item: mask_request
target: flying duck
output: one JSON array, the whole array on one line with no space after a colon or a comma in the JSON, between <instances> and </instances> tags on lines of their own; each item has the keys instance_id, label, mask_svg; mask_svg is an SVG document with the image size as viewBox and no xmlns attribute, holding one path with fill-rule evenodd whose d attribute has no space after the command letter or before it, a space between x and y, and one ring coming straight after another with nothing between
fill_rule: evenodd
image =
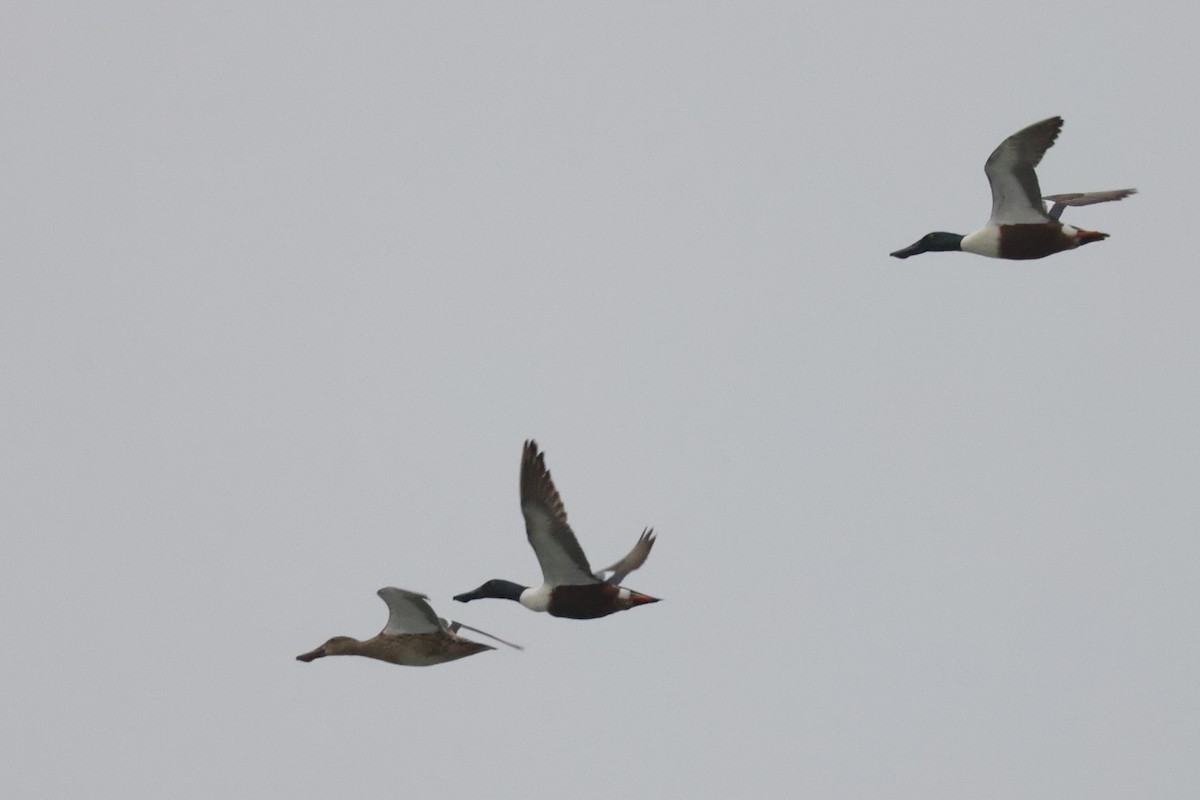
<instances>
[{"instance_id":1,"label":"flying duck","mask_svg":"<svg viewBox=\"0 0 1200 800\"><path fill-rule=\"evenodd\" d=\"M552 616L579 619L597 618L644 604L658 602L656 598L619 586L619 582L645 562L655 541L652 529L646 529L628 554L610 567L594 572L567 521L567 514L536 442L530 439L524 446L520 476L521 505L528 539L539 561L543 576L543 584L535 589L502 579L490 580L473 591L457 595L454 599L463 603L482 598L513 599L532 611L547 612Z\"/></svg>"},{"instance_id":2,"label":"flying duck","mask_svg":"<svg viewBox=\"0 0 1200 800\"><path fill-rule=\"evenodd\" d=\"M1065 207L1119 200L1137 192L1133 189L1041 196L1035 169L1062 129L1063 118L1056 116L1031 125L1008 137L994 150L985 163L985 171L991 187L993 204L991 217L983 228L966 236L945 232L931 232L912 245L889 254L900 259L930 251L964 251L991 257L1010 259L1036 259L1107 238L1109 234L1076 228L1058 221ZM1048 214L1043 203L1043 198L1055 203Z\"/></svg>"},{"instance_id":3,"label":"flying duck","mask_svg":"<svg viewBox=\"0 0 1200 800\"><path fill-rule=\"evenodd\" d=\"M406 666L428 666L452 661L496 648L458 636L457 632L460 628L473 631L517 649L522 648L474 628L455 622L448 622L438 617L429 604L425 595L394 587L386 587L376 592L388 605L389 617L383 630L373 638L363 641L345 636L335 636L313 651L297 656L297 660L308 662L327 656L344 655L358 655Z\"/></svg>"}]
</instances>

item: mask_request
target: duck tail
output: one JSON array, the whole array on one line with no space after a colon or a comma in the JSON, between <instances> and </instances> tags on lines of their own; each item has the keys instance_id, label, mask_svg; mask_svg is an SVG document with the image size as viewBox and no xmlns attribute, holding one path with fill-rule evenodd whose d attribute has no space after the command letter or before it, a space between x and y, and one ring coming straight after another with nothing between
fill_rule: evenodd
<instances>
[{"instance_id":1,"label":"duck tail","mask_svg":"<svg viewBox=\"0 0 1200 800\"><path fill-rule=\"evenodd\" d=\"M1075 236L1077 246L1079 246L1093 242L1101 241L1109 237L1109 234L1096 231L1079 230Z\"/></svg>"},{"instance_id":2,"label":"duck tail","mask_svg":"<svg viewBox=\"0 0 1200 800\"><path fill-rule=\"evenodd\" d=\"M660 598L656 598L651 596L636 592L631 592L627 601L629 607L645 604L655 603L660 601Z\"/></svg>"}]
</instances>

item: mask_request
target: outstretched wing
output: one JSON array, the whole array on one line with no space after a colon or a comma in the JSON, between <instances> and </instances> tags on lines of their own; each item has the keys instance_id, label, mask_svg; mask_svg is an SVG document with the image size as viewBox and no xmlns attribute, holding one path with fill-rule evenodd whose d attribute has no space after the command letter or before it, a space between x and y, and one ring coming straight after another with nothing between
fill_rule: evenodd
<instances>
[{"instance_id":1,"label":"outstretched wing","mask_svg":"<svg viewBox=\"0 0 1200 800\"><path fill-rule=\"evenodd\" d=\"M521 506L525 521L528 539L539 561L545 583L552 585L579 585L599 582L592 574L588 561L575 535L568 524L565 509L544 462L544 454L540 452L535 441L530 440L525 443L521 465L520 486Z\"/></svg>"},{"instance_id":2,"label":"outstretched wing","mask_svg":"<svg viewBox=\"0 0 1200 800\"><path fill-rule=\"evenodd\" d=\"M992 153L985 164L985 171L991 187L993 203L990 225L1045 223L1050 220L1043 205L1035 169L1060 132L1063 124L1063 118L1056 116L1031 125L1005 139Z\"/></svg>"},{"instance_id":3,"label":"outstretched wing","mask_svg":"<svg viewBox=\"0 0 1200 800\"><path fill-rule=\"evenodd\" d=\"M382 633L392 635L440 632L443 628L439 619L429 604L425 595L393 587L381 588L377 593L385 602L389 609L389 618Z\"/></svg>"},{"instance_id":4,"label":"outstretched wing","mask_svg":"<svg viewBox=\"0 0 1200 800\"><path fill-rule=\"evenodd\" d=\"M652 528L646 528L629 553L617 562L595 573L596 578L608 584L619 585L628 574L642 566L645 562L654 544L655 540ZM608 572L613 573L605 579L604 574Z\"/></svg>"},{"instance_id":5,"label":"outstretched wing","mask_svg":"<svg viewBox=\"0 0 1200 800\"><path fill-rule=\"evenodd\" d=\"M474 632L495 640L512 648L523 651L525 647L507 641L479 629L469 626L457 621L448 622L444 619L439 620L447 630L452 633L457 633L458 629L463 629Z\"/></svg>"},{"instance_id":6,"label":"outstretched wing","mask_svg":"<svg viewBox=\"0 0 1200 800\"><path fill-rule=\"evenodd\" d=\"M1048 214L1051 219L1058 220L1067 206L1084 206L1102 202L1117 201L1136 193L1136 189L1131 189L1112 190L1082 193L1078 192L1044 196L1043 200L1054 203Z\"/></svg>"}]
</instances>

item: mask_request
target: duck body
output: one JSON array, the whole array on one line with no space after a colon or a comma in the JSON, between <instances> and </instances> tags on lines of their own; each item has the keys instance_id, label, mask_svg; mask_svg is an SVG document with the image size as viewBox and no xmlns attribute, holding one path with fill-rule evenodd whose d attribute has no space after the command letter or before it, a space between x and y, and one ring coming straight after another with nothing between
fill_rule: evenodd
<instances>
[{"instance_id":1,"label":"duck body","mask_svg":"<svg viewBox=\"0 0 1200 800\"><path fill-rule=\"evenodd\" d=\"M902 259L925 252L952 251L959 250L989 257L1016 260L1038 259L1108 238L1108 234L1079 228L1061 223L1059 219L1065 207L1120 200L1137 191L1133 189L1041 196L1035 168L1058 135L1063 124L1062 117L1053 117L1027 127L1004 140L988 158L985 168L993 196L992 216L984 227L966 236L944 232L930 233L914 244L889 254ZM1053 200L1053 206L1048 213L1042 200Z\"/></svg>"},{"instance_id":2,"label":"duck body","mask_svg":"<svg viewBox=\"0 0 1200 800\"><path fill-rule=\"evenodd\" d=\"M384 630L370 639L361 641L347 636L335 636L318 648L295 657L300 661L309 662L326 656L357 655L405 666L430 666L455 660L496 648L456 635L461 623L448 623L438 617L428 603L425 595L393 587L386 587L377 593L389 606L389 618ZM476 629L468 628L486 636L490 635Z\"/></svg>"},{"instance_id":3,"label":"duck body","mask_svg":"<svg viewBox=\"0 0 1200 800\"><path fill-rule=\"evenodd\" d=\"M988 226L962 238L961 245L963 251L985 256L1013 260L1025 260L1038 259L1109 237L1106 233L1082 230L1056 221Z\"/></svg>"},{"instance_id":4,"label":"duck body","mask_svg":"<svg viewBox=\"0 0 1200 800\"><path fill-rule=\"evenodd\" d=\"M334 637L313 651L297 656L297 660L309 662L321 657L339 655L359 655L403 666L430 666L452 661L496 648L451 634L434 633L390 635L381 633L370 639L362 641L349 637Z\"/></svg>"},{"instance_id":5,"label":"duck body","mask_svg":"<svg viewBox=\"0 0 1200 800\"><path fill-rule=\"evenodd\" d=\"M658 602L658 599L618 586L603 583L586 585L562 585L551 588L547 611L552 616L576 619L591 619L603 617L616 612L626 610L639 605Z\"/></svg>"},{"instance_id":6,"label":"duck body","mask_svg":"<svg viewBox=\"0 0 1200 800\"><path fill-rule=\"evenodd\" d=\"M515 600L531 611L547 613L551 616L575 619L595 619L644 604L658 602L656 598L609 583L599 582L583 584L543 584L537 587L527 587L508 581L494 578L473 591L455 596L455 600L462 602L486 598Z\"/></svg>"},{"instance_id":7,"label":"duck body","mask_svg":"<svg viewBox=\"0 0 1200 800\"><path fill-rule=\"evenodd\" d=\"M631 551L612 566L594 573L568 522L563 504L535 441L525 442L521 467L520 488L522 511L525 520L527 536L542 569L544 583L533 588L503 579L490 580L474 590L454 597L459 603L488 598L512 600L533 611L571 619L596 619L640 605L658 602L658 598L630 590L617 584L628 574L644 563L655 541L652 529L645 530Z\"/></svg>"}]
</instances>

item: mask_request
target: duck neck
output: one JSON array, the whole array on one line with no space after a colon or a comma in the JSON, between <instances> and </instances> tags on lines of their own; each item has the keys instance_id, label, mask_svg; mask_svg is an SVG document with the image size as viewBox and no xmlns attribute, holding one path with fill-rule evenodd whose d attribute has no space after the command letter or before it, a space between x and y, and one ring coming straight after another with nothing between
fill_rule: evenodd
<instances>
[{"instance_id":1,"label":"duck neck","mask_svg":"<svg viewBox=\"0 0 1200 800\"><path fill-rule=\"evenodd\" d=\"M527 587L522 586L514 582L503 580L496 580L491 582L488 590L491 597L499 599L506 599L520 602L522 594L528 590Z\"/></svg>"}]
</instances>

